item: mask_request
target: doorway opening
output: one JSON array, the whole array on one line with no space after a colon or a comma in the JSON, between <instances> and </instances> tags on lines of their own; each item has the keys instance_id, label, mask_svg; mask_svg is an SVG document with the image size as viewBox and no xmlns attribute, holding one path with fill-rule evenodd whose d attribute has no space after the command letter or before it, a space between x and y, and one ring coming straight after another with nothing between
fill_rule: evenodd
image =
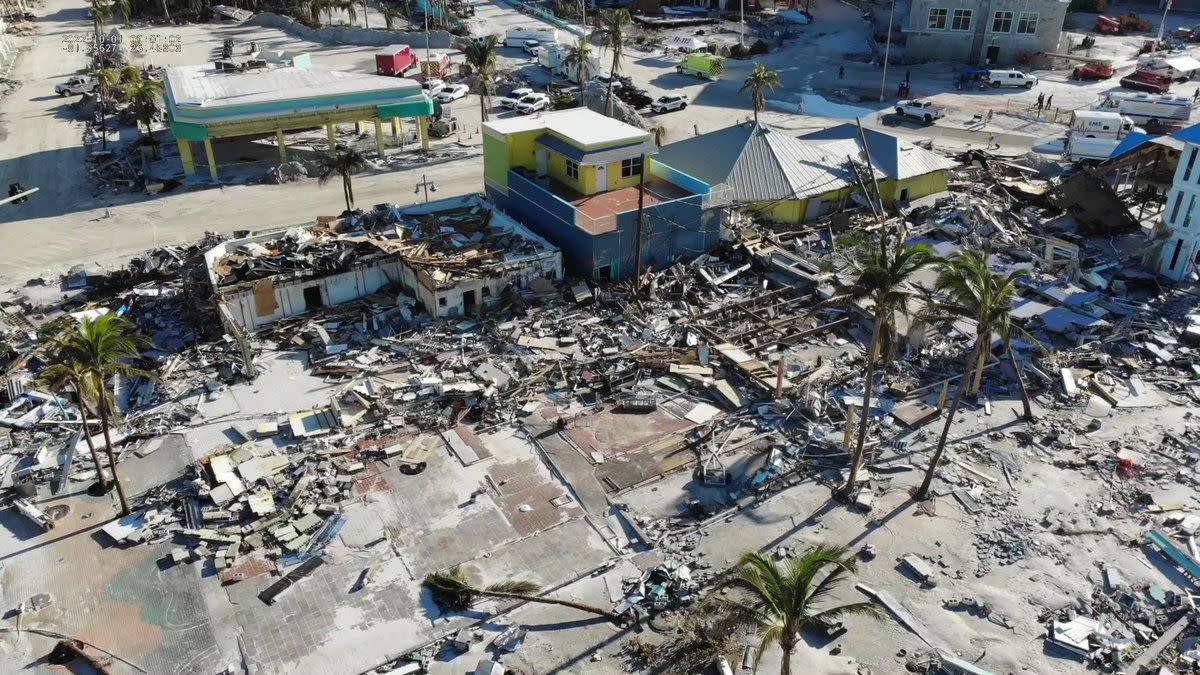
<instances>
[{"instance_id":1,"label":"doorway opening","mask_svg":"<svg viewBox=\"0 0 1200 675\"><path fill-rule=\"evenodd\" d=\"M319 286L313 286L303 289L303 296L307 310L323 307L324 303Z\"/></svg>"}]
</instances>

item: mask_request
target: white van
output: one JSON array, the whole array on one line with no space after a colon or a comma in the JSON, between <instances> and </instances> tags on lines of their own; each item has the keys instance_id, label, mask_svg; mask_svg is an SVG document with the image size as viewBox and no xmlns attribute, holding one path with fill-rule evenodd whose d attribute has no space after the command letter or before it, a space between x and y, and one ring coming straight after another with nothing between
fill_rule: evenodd
<instances>
[{"instance_id":1,"label":"white van","mask_svg":"<svg viewBox=\"0 0 1200 675\"><path fill-rule=\"evenodd\" d=\"M535 40L544 45L556 43L558 40L558 30L553 28L522 28L520 27L507 30L505 36L504 45L510 47L523 47L528 40Z\"/></svg>"},{"instance_id":2,"label":"white van","mask_svg":"<svg viewBox=\"0 0 1200 675\"><path fill-rule=\"evenodd\" d=\"M1069 131L1073 133L1084 137L1117 139L1122 138L1134 129L1134 123L1131 118L1118 113L1110 112L1083 110L1074 111Z\"/></svg>"},{"instance_id":3,"label":"white van","mask_svg":"<svg viewBox=\"0 0 1200 675\"><path fill-rule=\"evenodd\" d=\"M1026 74L1020 71L1014 70L989 70L988 78L988 82L992 88L1009 87L1021 87L1029 89L1038 84L1038 78L1033 75Z\"/></svg>"}]
</instances>

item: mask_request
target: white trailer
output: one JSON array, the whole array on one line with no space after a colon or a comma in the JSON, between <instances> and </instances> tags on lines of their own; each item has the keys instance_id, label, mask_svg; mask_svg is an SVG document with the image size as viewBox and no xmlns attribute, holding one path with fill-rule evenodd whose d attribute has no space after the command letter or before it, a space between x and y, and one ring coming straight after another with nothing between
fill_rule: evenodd
<instances>
[{"instance_id":1,"label":"white trailer","mask_svg":"<svg viewBox=\"0 0 1200 675\"><path fill-rule=\"evenodd\" d=\"M523 47L528 40L536 40L544 45L557 43L559 34L557 29L548 27L532 28L519 27L506 30L504 44L509 47Z\"/></svg>"},{"instance_id":2,"label":"white trailer","mask_svg":"<svg viewBox=\"0 0 1200 675\"><path fill-rule=\"evenodd\" d=\"M1189 97L1139 93L1135 94L1111 94L1099 105L1098 110L1116 112L1130 118L1137 124L1146 124L1152 121L1173 125L1186 125L1191 118L1194 101Z\"/></svg>"},{"instance_id":3,"label":"white trailer","mask_svg":"<svg viewBox=\"0 0 1200 675\"><path fill-rule=\"evenodd\" d=\"M579 69L577 65L568 61L569 49L564 45L552 44L539 51L538 58L539 64L551 71L552 77L561 78L573 83L578 84ZM592 56L584 63L582 69L582 75L585 82L601 72L601 66L598 58Z\"/></svg>"}]
</instances>

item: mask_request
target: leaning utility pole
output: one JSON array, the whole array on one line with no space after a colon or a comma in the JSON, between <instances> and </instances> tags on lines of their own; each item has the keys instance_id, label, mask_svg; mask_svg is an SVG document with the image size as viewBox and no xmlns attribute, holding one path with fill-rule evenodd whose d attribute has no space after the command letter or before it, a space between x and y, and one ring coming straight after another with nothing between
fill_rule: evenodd
<instances>
[{"instance_id":1,"label":"leaning utility pole","mask_svg":"<svg viewBox=\"0 0 1200 675\"><path fill-rule=\"evenodd\" d=\"M1162 42L1164 38L1164 34L1166 23L1167 15L1172 6L1173 0L1165 0L1165 5L1162 17L1161 19L1157 36L1155 48L1158 49L1158 44Z\"/></svg>"},{"instance_id":2,"label":"leaning utility pole","mask_svg":"<svg viewBox=\"0 0 1200 675\"><path fill-rule=\"evenodd\" d=\"M887 27L887 35L884 56L880 96L879 101L881 102L885 100L886 86L886 81L890 51L890 45L892 37L892 25L896 1L892 0Z\"/></svg>"},{"instance_id":3,"label":"leaning utility pole","mask_svg":"<svg viewBox=\"0 0 1200 675\"><path fill-rule=\"evenodd\" d=\"M641 289L642 269L643 212L644 208L644 198L646 166L646 157L643 153L640 157L641 168L639 184L638 203L636 218L635 267L636 271L635 284L635 293L640 294Z\"/></svg>"}]
</instances>

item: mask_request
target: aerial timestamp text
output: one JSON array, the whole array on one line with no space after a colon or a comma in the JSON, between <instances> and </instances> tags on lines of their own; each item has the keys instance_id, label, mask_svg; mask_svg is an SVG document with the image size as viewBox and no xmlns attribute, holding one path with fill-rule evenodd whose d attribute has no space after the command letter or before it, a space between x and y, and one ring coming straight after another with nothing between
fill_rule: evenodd
<instances>
[{"instance_id":1,"label":"aerial timestamp text","mask_svg":"<svg viewBox=\"0 0 1200 675\"><path fill-rule=\"evenodd\" d=\"M121 40L113 35L96 35L88 33L75 33L63 36L64 51L76 53L94 54L98 52L109 54L119 52ZM158 34L152 33L145 35L129 35L127 47L133 54L162 53L182 53L182 36L178 34Z\"/></svg>"}]
</instances>

